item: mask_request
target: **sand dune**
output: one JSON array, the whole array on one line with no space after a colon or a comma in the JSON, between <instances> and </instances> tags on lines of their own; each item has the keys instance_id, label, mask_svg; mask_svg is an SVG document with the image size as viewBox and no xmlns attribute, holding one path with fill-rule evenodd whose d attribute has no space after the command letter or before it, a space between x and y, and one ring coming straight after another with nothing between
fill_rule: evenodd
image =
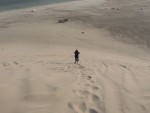
<instances>
[{"instance_id":1,"label":"sand dune","mask_svg":"<svg viewBox=\"0 0 150 113\"><path fill-rule=\"evenodd\" d=\"M149 42L149 14L148 0L140 1L130 0L132 1L124 0L123 1L115 0L107 1L88 0L84 1L81 1L57 4L31 8L9 11L0 13L0 113L58 113L62 112L67 113L150 113L150 85L150 65ZM81 52L79 64L74 64L74 51L76 48ZM58 23L58 19L68 18L70 20L65 23ZM121 9L112 8L115 6ZM37 11L32 12L33 8ZM140 7L144 7L142 11Z\"/></svg>"}]
</instances>

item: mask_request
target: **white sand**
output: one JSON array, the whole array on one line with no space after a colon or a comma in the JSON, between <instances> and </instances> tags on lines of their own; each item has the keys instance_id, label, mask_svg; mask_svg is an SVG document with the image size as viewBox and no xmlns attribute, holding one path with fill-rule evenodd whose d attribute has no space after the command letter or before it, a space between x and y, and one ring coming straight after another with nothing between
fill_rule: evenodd
<instances>
[{"instance_id":1,"label":"white sand","mask_svg":"<svg viewBox=\"0 0 150 113\"><path fill-rule=\"evenodd\" d=\"M87 0L85 1L81 1L56 4L38 7L9 11L0 13L0 113L150 113L150 67L149 40L147 37L149 32L148 27L150 18L146 15L149 14L148 3L146 0L140 3L145 6L141 13L140 7L144 7L138 5L139 2L125 0L126 2L114 0L109 1ZM80 52L80 60L79 64L74 64L74 51L77 47ZM68 18L70 20L65 23L57 23L58 19ZM120 11L110 8L110 7L120 7ZM109 8L105 11L105 7L109 7ZM131 23L131 17L134 18ZM31 12L34 8L35 12ZM143 28L146 31L142 31ZM146 17L141 17L141 15Z\"/></svg>"}]
</instances>

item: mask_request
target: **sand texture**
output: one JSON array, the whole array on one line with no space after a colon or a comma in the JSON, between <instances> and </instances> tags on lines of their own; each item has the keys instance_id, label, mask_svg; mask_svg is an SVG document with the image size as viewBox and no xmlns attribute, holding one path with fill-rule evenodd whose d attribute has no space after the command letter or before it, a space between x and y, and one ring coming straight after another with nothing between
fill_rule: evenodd
<instances>
[{"instance_id":1,"label":"sand texture","mask_svg":"<svg viewBox=\"0 0 150 113\"><path fill-rule=\"evenodd\" d=\"M84 1L79 1L29 8L4 12L0 12L0 113L150 113L150 31L150 0L109 0L105 1L99 0L82 0ZM77 48L80 52L80 60L78 64L74 64L74 52ZM58 23L58 20L67 18L69 22L62 23Z\"/></svg>"}]
</instances>

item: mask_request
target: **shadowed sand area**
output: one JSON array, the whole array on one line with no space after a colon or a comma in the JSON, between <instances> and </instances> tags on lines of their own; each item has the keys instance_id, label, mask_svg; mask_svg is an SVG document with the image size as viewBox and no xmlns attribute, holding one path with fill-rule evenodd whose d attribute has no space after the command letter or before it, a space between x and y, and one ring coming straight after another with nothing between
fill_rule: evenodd
<instances>
[{"instance_id":1,"label":"shadowed sand area","mask_svg":"<svg viewBox=\"0 0 150 113\"><path fill-rule=\"evenodd\" d=\"M0 13L0 112L3 113L80 113L149 113L150 111L150 40L149 36L150 32L150 1L146 0L141 1L139 0L112 0L108 1L96 0L82 0L84 1L79 1L42 6L17 10L8 11ZM79 64L74 64L74 52L76 48L80 51L80 59ZM58 23L58 20L67 18L69 22L62 23Z\"/></svg>"}]
</instances>

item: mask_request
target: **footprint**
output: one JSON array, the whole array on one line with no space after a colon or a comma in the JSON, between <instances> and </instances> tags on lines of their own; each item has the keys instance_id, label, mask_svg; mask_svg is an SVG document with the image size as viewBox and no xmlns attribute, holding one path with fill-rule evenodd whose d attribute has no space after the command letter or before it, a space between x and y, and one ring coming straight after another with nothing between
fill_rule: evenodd
<instances>
[{"instance_id":1,"label":"footprint","mask_svg":"<svg viewBox=\"0 0 150 113\"><path fill-rule=\"evenodd\" d=\"M84 112L86 111L86 105L83 101L79 106L83 113Z\"/></svg>"},{"instance_id":2,"label":"footprint","mask_svg":"<svg viewBox=\"0 0 150 113\"><path fill-rule=\"evenodd\" d=\"M5 67L10 65L10 64L6 62L2 62L2 65Z\"/></svg>"},{"instance_id":3,"label":"footprint","mask_svg":"<svg viewBox=\"0 0 150 113\"><path fill-rule=\"evenodd\" d=\"M69 108L72 109L73 109L73 107L72 103L69 102L68 105Z\"/></svg>"},{"instance_id":4,"label":"footprint","mask_svg":"<svg viewBox=\"0 0 150 113\"><path fill-rule=\"evenodd\" d=\"M97 86L93 86L89 84L86 84L87 87L90 87L94 90L99 90L99 89Z\"/></svg>"},{"instance_id":5,"label":"footprint","mask_svg":"<svg viewBox=\"0 0 150 113\"><path fill-rule=\"evenodd\" d=\"M89 79L93 78L91 76L87 76L88 80Z\"/></svg>"},{"instance_id":6,"label":"footprint","mask_svg":"<svg viewBox=\"0 0 150 113\"><path fill-rule=\"evenodd\" d=\"M89 113L99 113L94 109L89 109Z\"/></svg>"},{"instance_id":7,"label":"footprint","mask_svg":"<svg viewBox=\"0 0 150 113\"><path fill-rule=\"evenodd\" d=\"M95 86L92 86L93 90L99 90L99 88Z\"/></svg>"},{"instance_id":8,"label":"footprint","mask_svg":"<svg viewBox=\"0 0 150 113\"><path fill-rule=\"evenodd\" d=\"M95 83L95 81L91 80L91 83Z\"/></svg>"},{"instance_id":9,"label":"footprint","mask_svg":"<svg viewBox=\"0 0 150 113\"><path fill-rule=\"evenodd\" d=\"M94 101L98 101L99 99L100 98L96 95L92 94L92 100Z\"/></svg>"},{"instance_id":10,"label":"footprint","mask_svg":"<svg viewBox=\"0 0 150 113\"><path fill-rule=\"evenodd\" d=\"M14 61L14 64L16 65L20 64L18 62Z\"/></svg>"},{"instance_id":11,"label":"footprint","mask_svg":"<svg viewBox=\"0 0 150 113\"><path fill-rule=\"evenodd\" d=\"M121 67L126 68L127 68L127 66L122 64L120 64Z\"/></svg>"},{"instance_id":12,"label":"footprint","mask_svg":"<svg viewBox=\"0 0 150 113\"><path fill-rule=\"evenodd\" d=\"M70 103L69 101L68 106L69 108L78 113L84 113L85 112L87 108L85 102L77 103Z\"/></svg>"},{"instance_id":13,"label":"footprint","mask_svg":"<svg viewBox=\"0 0 150 113\"><path fill-rule=\"evenodd\" d=\"M86 97L90 94L88 93L90 92L86 91L78 90L80 91L75 91L76 95L83 98L88 98Z\"/></svg>"}]
</instances>

